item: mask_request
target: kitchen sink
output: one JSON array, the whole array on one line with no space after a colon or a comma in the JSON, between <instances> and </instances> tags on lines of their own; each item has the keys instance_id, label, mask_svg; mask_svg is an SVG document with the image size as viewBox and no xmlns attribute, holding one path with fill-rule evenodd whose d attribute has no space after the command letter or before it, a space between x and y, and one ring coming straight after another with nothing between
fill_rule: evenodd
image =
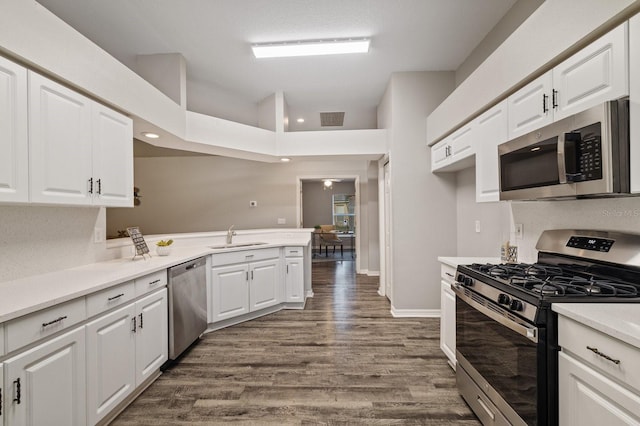
<instances>
[{"instance_id":1,"label":"kitchen sink","mask_svg":"<svg viewBox=\"0 0 640 426\"><path fill-rule=\"evenodd\" d=\"M243 242L245 243L240 242L242 243L237 243L225 244L210 246L209 247L213 249L223 249L230 248L247 247L263 245L268 244L265 242Z\"/></svg>"}]
</instances>

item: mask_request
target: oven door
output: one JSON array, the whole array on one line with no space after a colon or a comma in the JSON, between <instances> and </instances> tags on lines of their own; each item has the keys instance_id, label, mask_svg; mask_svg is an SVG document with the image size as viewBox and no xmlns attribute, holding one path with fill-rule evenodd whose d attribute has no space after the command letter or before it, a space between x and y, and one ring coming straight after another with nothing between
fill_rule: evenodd
<instances>
[{"instance_id":1,"label":"oven door","mask_svg":"<svg viewBox=\"0 0 640 426\"><path fill-rule=\"evenodd\" d=\"M546 415L538 415L546 411L546 359L544 343L545 328L537 328L518 318L500 306L463 287L453 286L456 293L456 330L457 360L458 368L465 370L458 374L458 386L463 396L480 418L487 415L485 411L490 404L483 403L482 398L487 398L512 425L547 425ZM464 389L473 389L483 395L474 393L465 395ZM473 403L480 403L482 410L476 410ZM491 419L484 424L499 424ZM475 383L461 383L470 379Z\"/></svg>"}]
</instances>

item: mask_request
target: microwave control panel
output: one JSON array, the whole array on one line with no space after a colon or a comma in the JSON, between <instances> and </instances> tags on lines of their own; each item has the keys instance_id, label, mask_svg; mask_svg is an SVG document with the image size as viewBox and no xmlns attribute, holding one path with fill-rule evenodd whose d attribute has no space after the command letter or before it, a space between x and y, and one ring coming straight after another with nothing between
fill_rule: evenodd
<instances>
[{"instance_id":1,"label":"microwave control panel","mask_svg":"<svg viewBox=\"0 0 640 426\"><path fill-rule=\"evenodd\" d=\"M576 160L572 167L567 167L568 178L572 181L585 181L602 179L601 127L599 122L577 130L571 133L565 135L566 144L565 148L570 156Z\"/></svg>"}]
</instances>

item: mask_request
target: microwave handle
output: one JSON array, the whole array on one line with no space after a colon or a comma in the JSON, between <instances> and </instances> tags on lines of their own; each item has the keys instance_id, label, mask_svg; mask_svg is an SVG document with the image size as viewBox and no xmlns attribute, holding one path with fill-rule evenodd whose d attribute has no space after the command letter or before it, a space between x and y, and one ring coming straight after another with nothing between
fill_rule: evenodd
<instances>
[{"instance_id":1,"label":"microwave handle","mask_svg":"<svg viewBox=\"0 0 640 426\"><path fill-rule=\"evenodd\" d=\"M565 134L561 132L558 137L557 152L557 162L559 178L559 184L566 184L567 182L566 168L565 157Z\"/></svg>"}]
</instances>

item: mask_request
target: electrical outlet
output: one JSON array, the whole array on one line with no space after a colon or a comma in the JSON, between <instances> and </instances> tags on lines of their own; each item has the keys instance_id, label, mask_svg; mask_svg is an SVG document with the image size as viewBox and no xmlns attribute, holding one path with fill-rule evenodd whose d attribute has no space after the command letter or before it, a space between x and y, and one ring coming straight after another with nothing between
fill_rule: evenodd
<instances>
[{"instance_id":1,"label":"electrical outlet","mask_svg":"<svg viewBox=\"0 0 640 426\"><path fill-rule=\"evenodd\" d=\"M104 233L102 228L97 227L95 228L94 229L94 243L101 243L105 241L105 238Z\"/></svg>"},{"instance_id":2,"label":"electrical outlet","mask_svg":"<svg viewBox=\"0 0 640 426\"><path fill-rule=\"evenodd\" d=\"M277 224L279 225L283 225L286 224L286 219L284 218L278 218L277 220Z\"/></svg>"},{"instance_id":3,"label":"electrical outlet","mask_svg":"<svg viewBox=\"0 0 640 426\"><path fill-rule=\"evenodd\" d=\"M515 238L518 239L522 239L523 237L523 224L516 224L514 225L515 229Z\"/></svg>"},{"instance_id":4,"label":"electrical outlet","mask_svg":"<svg viewBox=\"0 0 640 426\"><path fill-rule=\"evenodd\" d=\"M257 205L257 201L250 201L249 204L250 207L256 207Z\"/></svg>"},{"instance_id":5,"label":"electrical outlet","mask_svg":"<svg viewBox=\"0 0 640 426\"><path fill-rule=\"evenodd\" d=\"M476 233L480 233L480 220L476 220L475 223L475 231Z\"/></svg>"}]
</instances>

